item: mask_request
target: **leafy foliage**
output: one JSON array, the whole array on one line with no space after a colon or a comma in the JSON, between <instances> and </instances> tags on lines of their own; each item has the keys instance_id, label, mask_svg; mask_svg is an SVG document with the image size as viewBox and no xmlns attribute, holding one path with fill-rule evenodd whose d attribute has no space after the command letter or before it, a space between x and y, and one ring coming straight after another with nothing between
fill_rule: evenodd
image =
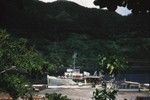
<instances>
[{"instance_id":1,"label":"leafy foliage","mask_svg":"<svg viewBox=\"0 0 150 100\"><path fill-rule=\"evenodd\" d=\"M40 56L38 52L34 50L31 46L27 44L27 40L26 40L22 38L19 39L13 38L4 30L1 30L0 33L0 58L1 60L0 64L1 68L0 70L3 70L11 67L12 66L17 66L17 68L21 68L27 71L27 72L31 72L31 70L42 70L42 66L43 66L45 61L44 60L42 57L43 56Z\"/></svg>"},{"instance_id":2,"label":"leafy foliage","mask_svg":"<svg viewBox=\"0 0 150 100\"><path fill-rule=\"evenodd\" d=\"M50 74L55 73L55 75L59 75L58 74L62 75L66 68L67 67L72 67L73 61L72 56L74 52L77 52L76 66L80 66L81 70L86 70L92 73L96 70L99 70L98 55L100 55L100 57L108 57L108 59L110 59L109 57L110 55L112 60L114 55L119 61L120 59L128 61L128 59L149 59L149 43L150 43L148 38L142 39L144 38L135 39L137 38L120 38L115 40L99 39L91 38L91 36L84 34L82 34L70 33L64 40L59 42L59 41L52 42L48 40L37 40L34 44L36 49L43 53L45 58L54 66L50 68L54 69L53 70Z\"/></svg>"},{"instance_id":3,"label":"leafy foliage","mask_svg":"<svg viewBox=\"0 0 150 100\"><path fill-rule=\"evenodd\" d=\"M62 96L62 94L52 93L54 94L46 94L46 98L48 98L48 100L70 100L72 99L68 99L67 96Z\"/></svg>"},{"instance_id":4,"label":"leafy foliage","mask_svg":"<svg viewBox=\"0 0 150 100\"><path fill-rule=\"evenodd\" d=\"M117 93L117 91L112 89L108 89L104 88L106 89L100 90L96 89L93 93L93 96L94 100L115 100L116 97L115 96Z\"/></svg>"},{"instance_id":5,"label":"leafy foliage","mask_svg":"<svg viewBox=\"0 0 150 100\"><path fill-rule=\"evenodd\" d=\"M45 43L41 44L36 44L37 48L38 48L42 47L39 45L41 45L46 48L40 49L41 52L43 52L45 57L46 57L47 61L50 61L54 66L55 71L53 72L60 73L56 71L62 70L64 69L65 71L66 67L73 67L73 61L72 54L73 56L74 52L77 52L76 66L80 67L82 71L83 70L88 70L92 72L98 68L96 66L98 65L97 61L97 57L99 53L100 49L102 51L100 47L99 41L94 41L88 40L88 36L84 35L74 34L70 34L64 41L60 42L48 42L48 44L44 46ZM59 71L62 73L63 75L63 71ZM91 69L92 67L92 71Z\"/></svg>"},{"instance_id":6,"label":"leafy foliage","mask_svg":"<svg viewBox=\"0 0 150 100\"><path fill-rule=\"evenodd\" d=\"M145 15L135 16L131 15L127 17L120 16L120 15L116 13L103 10L93 9L86 8L75 3L66 1L67 2L60 2L46 3L29 0L24 0L24 11L21 11L14 8L9 8L10 7L16 7L14 3L13 3L6 2L7 6L9 6L7 9L8 12L5 14L3 14L6 11L2 11L2 14L5 17L1 19L0 23L2 26L10 31L12 31L18 35L33 39L36 38L44 38L48 39L52 41L60 41L67 37L69 33L87 34L94 38L107 39L127 37L127 38L134 37L134 38L139 37L146 37L150 35L148 34L149 28L149 15Z\"/></svg>"},{"instance_id":7,"label":"leafy foliage","mask_svg":"<svg viewBox=\"0 0 150 100\"><path fill-rule=\"evenodd\" d=\"M21 75L27 76L23 74L28 73L28 76L31 76L29 77L35 76L37 75L36 73L40 74L48 70L46 70L46 69L51 66L51 65L44 60L42 56L27 43L27 40L22 38L18 39L11 36L4 30L0 30L0 80L0 89L7 92L14 98L25 95L29 90L28 89L30 88L25 87L25 85L29 85L25 78L20 76ZM13 67L11 66L16 66L16 67L10 70L7 70Z\"/></svg>"},{"instance_id":8,"label":"leafy foliage","mask_svg":"<svg viewBox=\"0 0 150 100\"><path fill-rule=\"evenodd\" d=\"M123 61L124 57L118 57L115 52L120 52L119 55L123 54L127 57L133 59L150 59L150 45L149 32L150 30L149 15L142 14L137 16L131 15L124 17L117 14L116 13L103 10L85 8L75 3L71 2L60 2L46 3L35 0L0 0L0 27L8 30L11 35L5 31L1 29L0 34L0 72L15 65L17 69L22 69L26 72L28 72L28 75L33 76L32 78L37 75L41 77L41 73L45 72L49 72L49 74L57 74L63 73L62 69L72 65L72 56L74 52L78 52L78 56L76 65L81 67L82 70L92 71L93 70L97 70L98 68L97 56L100 54L99 62L108 74L117 74L123 71L125 62ZM137 8L137 2L135 1L132 5L124 4L130 9L134 12L142 13L147 10L149 13L149 9L144 9L148 6L139 6L143 8ZM111 10L115 10L119 2L122 4L124 0L118 1L114 0L110 3L116 3L108 6ZM17 78L10 77L16 81L14 83L19 81L19 77L14 76ZM9 87L15 87L15 84L11 83L13 84ZM24 37L28 39L25 39L19 37ZM5 80L6 82L10 82L11 78L9 81ZM18 92L15 92L16 93L18 97ZM31 46L35 44L35 47ZM108 53L108 55L102 55Z\"/></svg>"},{"instance_id":9,"label":"leafy foliage","mask_svg":"<svg viewBox=\"0 0 150 100\"><path fill-rule=\"evenodd\" d=\"M127 63L125 59L125 58L114 55L113 56L111 55L107 56L100 56L99 58L99 62L100 68L102 73L112 75L116 75L120 73L123 73L127 70L128 66L127 68Z\"/></svg>"},{"instance_id":10,"label":"leafy foliage","mask_svg":"<svg viewBox=\"0 0 150 100\"><path fill-rule=\"evenodd\" d=\"M118 52L118 50L128 58L133 59L150 59L149 40L149 30L150 32L149 24L150 26L149 19L149 15L140 15L136 16L132 15L126 16L121 16L116 13L103 10L86 8L75 3L67 1L65 2L61 2L46 3L35 0L23 0L23 4L24 8L23 10L18 9L15 2L14 4L12 1L1 0L6 2L0 3L1 8L4 4L8 10L2 12L3 17L0 22L1 27L6 29L18 38L24 37L30 40L30 44L34 44L36 48L32 51L39 50L44 56L50 64L51 62L53 66L47 68L52 71L48 73L55 73L58 69L62 69L66 67L71 66L72 62L72 56L74 51L78 52L77 66L81 66L83 68L88 69L88 70L92 68L94 70L98 68L97 58L98 54L102 54L106 51L111 51L111 48L115 46L116 48L120 48L112 52ZM83 37L89 37L86 39Z\"/></svg>"},{"instance_id":11,"label":"leafy foliage","mask_svg":"<svg viewBox=\"0 0 150 100\"><path fill-rule=\"evenodd\" d=\"M30 87L24 86L27 85L28 85L28 83L24 77L23 76L11 75L0 75L0 80L1 78L0 82L1 86L0 84L0 90L4 91L8 93L15 99L20 96L24 96L26 94L30 91Z\"/></svg>"}]
</instances>

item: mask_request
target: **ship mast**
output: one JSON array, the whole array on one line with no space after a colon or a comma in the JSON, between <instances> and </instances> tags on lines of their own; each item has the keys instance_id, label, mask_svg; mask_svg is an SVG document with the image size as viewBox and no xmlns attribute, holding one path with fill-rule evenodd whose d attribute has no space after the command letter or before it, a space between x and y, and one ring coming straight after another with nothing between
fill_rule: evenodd
<instances>
[{"instance_id":1,"label":"ship mast","mask_svg":"<svg viewBox=\"0 0 150 100\"><path fill-rule=\"evenodd\" d=\"M77 54L75 51L72 58L73 58L73 65L75 71L76 62Z\"/></svg>"}]
</instances>

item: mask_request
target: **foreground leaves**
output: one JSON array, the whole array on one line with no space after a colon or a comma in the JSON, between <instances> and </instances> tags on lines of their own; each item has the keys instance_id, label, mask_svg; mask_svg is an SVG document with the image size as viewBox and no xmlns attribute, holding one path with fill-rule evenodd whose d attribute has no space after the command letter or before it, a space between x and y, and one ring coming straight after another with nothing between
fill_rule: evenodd
<instances>
[{"instance_id":1,"label":"foreground leaves","mask_svg":"<svg viewBox=\"0 0 150 100\"><path fill-rule=\"evenodd\" d=\"M63 94L52 93L54 94L46 94L46 98L47 96L48 100L72 100L67 98L69 97L65 96L61 95Z\"/></svg>"},{"instance_id":2,"label":"foreground leaves","mask_svg":"<svg viewBox=\"0 0 150 100\"><path fill-rule=\"evenodd\" d=\"M128 66L127 68L127 62L125 58L115 55L109 55L107 56L99 56L99 63L101 70L101 71L103 74L116 75L122 73L123 73L127 70Z\"/></svg>"},{"instance_id":3,"label":"foreground leaves","mask_svg":"<svg viewBox=\"0 0 150 100\"><path fill-rule=\"evenodd\" d=\"M29 90L30 89L25 86L29 86L29 84L26 80L25 76L29 76L31 77L36 75L37 72L39 76L41 73L47 71L48 67L52 66L44 60L40 53L35 50L32 46L28 44L27 40L22 38L18 39L9 35L5 30L0 30L0 89L1 91L5 91L10 94L13 98L17 98L17 97L25 95Z\"/></svg>"},{"instance_id":4,"label":"foreground leaves","mask_svg":"<svg viewBox=\"0 0 150 100\"><path fill-rule=\"evenodd\" d=\"M115 100L115 96L117 93L117 91L112 89L106 89L106 88L102 90L97 89L93 92L93 96L94 100Z\"/></svg>"}]
</instances>

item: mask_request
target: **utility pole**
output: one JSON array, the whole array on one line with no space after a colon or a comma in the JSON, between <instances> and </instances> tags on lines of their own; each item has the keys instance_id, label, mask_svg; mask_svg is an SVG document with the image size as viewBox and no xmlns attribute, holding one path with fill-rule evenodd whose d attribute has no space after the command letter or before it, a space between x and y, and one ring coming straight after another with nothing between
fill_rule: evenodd
<instances>
[{"instance_id":1,"label":"utility pole","mask_svg":"<svg viewBox=\"0 0 150 100\"><path fill-rule=\"evenodd\" d=\"M72 58L73 58L73 66L75 70L76 63L77 53L75 51L74 54Z\"/></svg>"}]
</instances>

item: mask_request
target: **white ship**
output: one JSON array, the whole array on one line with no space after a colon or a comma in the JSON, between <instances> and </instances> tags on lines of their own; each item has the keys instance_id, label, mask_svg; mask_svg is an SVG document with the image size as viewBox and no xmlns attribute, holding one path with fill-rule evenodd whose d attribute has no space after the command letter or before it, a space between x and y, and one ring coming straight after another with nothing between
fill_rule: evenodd
<instances>
[{"instance_id":1,"label":"white ship","mask_svg":"<svg viewBox=\"0 0 150 100\"><path fill-rule=\"evenodd\" d=\"M75 64L77 53L74 53L73 58L74 59L73 66L74 68L73 69L71 68L67 69L65 73L64 71L64 76L60 77L56 77L47 75L47 81L48 87L53 86L61 86L66 85L64 86L79 85L85 85L93 83L98 84L99 84L102 77L101 76L97 76L97 74L91 75L90 74L90 73L85 71L82 73L80 73L80 69L78 68L76 68Z\"/></svg>"},{"instance_id":2,"label":"white ship","mask_svg":"<svg viewBox=\"0 0 150 100\"><path fill-rule=\"evenodd\" d=\"M72 79L65 78L61 78L47 75L47 80L48 86L54 86L67 85L76 85L76 81L75 83Z\"/></svg>"}]
</instances>

